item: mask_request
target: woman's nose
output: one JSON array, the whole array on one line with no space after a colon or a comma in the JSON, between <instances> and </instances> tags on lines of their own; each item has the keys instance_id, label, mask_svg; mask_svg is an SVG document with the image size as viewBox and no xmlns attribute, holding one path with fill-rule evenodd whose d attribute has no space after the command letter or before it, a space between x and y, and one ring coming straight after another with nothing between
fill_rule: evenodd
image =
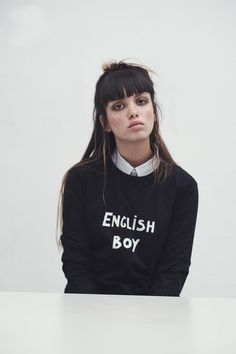
<instances>
[{"instance_id":1,"label":"woman's nose","mask_svg":"<svg viewBox=\"0 0 236 354\"><path fill-rule=\"evenodd\" d=\"M128 114L129 118L129 119L133 117L138 116L138 113L137 108L134 103L130 103L129 106Z\"/></svg>"}]
</instances>

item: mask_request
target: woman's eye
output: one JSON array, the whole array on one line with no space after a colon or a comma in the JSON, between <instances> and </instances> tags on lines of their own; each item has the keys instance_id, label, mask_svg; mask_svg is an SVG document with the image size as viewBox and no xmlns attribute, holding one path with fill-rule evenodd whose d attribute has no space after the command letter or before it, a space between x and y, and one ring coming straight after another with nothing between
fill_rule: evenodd
<instances>
[{"instance_id":1,"label":"woman's eye","mask_svg":"<svg viewBox=\"0 0 236 354\"><path fill-rule=\"evenodd\" d=\"M138 99L137 102L138 104L145 105L148 101L149 100L143 99ZM113 107L113 109L117 111L117 110L121 110L120 109L119 107L124 105L121 103L118 104L115 104Z\"/></svg>"},{"instance_id":2,"label":"woman's eye","mask_svg":"<svg viewBox=\"0 0 236 354\"><path fill-rule=\"evenodd\" d=\"M113 109L116 110L118 109L116 108L123 105L121 104L117 104L113 106Z\"/></svg>"},{"instance_id":3,"label":"woman's eye","mask_svg":"<svg viewBox=\"0 0 236 354\"><path fill-rule=\"evenodd\" d=\"M147 103L147 100L143 99L140 99L139 102L144 102L144 104Z\"/></svg>"}]
</instances>

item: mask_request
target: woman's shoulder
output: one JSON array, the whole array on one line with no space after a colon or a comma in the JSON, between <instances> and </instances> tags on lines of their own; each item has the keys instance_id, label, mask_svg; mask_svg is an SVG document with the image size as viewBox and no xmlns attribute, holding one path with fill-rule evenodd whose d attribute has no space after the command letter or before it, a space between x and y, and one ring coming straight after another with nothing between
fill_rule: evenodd
<instances>
[{"instance_id":1,"label":"woman's shoulder","mask_svg":"<svg viewBox=\"0 0 236 354\"><path fill-rule=\"evenodd\" d=\"M104 172L103 171L101 163L99 160L90 158L85 159L87 160L83 160L70 167L66 174L72 178L74 178L87 177L92 174L95 177L96 174L100 174Z\"/></svg>"},{"instance_id":2,"label":"woman's shoulder","mask_svg":"<svg viewBox=\"0 0 236 354\"><path fill-rule=\"evenodd\" d=\"M184 186L189 184L196 185L198 184L195 178L192 174L181 166L177 164L175 164L172 168L172 174L174 182L176 186L176 187L180 188Z\"/></svg>"},{"instance_id":3,"label":"woman's shoulder","mask_svg":"<svg viewBox=\"0 0 236 354\"><path fill-rule=\"evenodd\" d=\"M101 166L98 161L90 158L83 161L81 161L75 164L68 169L64 175L63 180L64 184L64 188L67 190L74 190L72 191L78 190L78 188L84 189L85 188L88 181L89 179L93 184L93 179L96 184L97 176L102 173L102 169Z\"/></svg>"}]
</instances>

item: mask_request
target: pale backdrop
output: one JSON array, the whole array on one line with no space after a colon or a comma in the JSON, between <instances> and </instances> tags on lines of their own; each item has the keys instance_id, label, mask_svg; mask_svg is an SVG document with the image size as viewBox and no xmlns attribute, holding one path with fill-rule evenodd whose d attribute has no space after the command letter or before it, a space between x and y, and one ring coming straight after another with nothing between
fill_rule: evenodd
<instances>
[{"instance_id":1,"label":"pale backdrop","mask_svg":"<svg viewBox=\"0 0 236 354\"><path fill-rule=\"evenodd\" d=\"M235 87L236 75L235 64L236 6L234 1L150 1L115 1L109 0L89 1L0 1L0 96L1 100L0 109L1 178L0 189L1 232L0 237L0 291L22 291L63 292L66 283L61 267L61 255L58 251L55 240L56 212L60 185L63 174L70 166L80 160L89 140L92 128L93 99L96 81L102 73L101 64L106 60L128 58L152 68L158 75L152 76L163 113L161 124L161 133L174 159L197 180L199 188L199 209L190 272L181 296L236 297L235 216L236 193L235 186L236 175L235 160Z\"/></svg>"}]
</instances>

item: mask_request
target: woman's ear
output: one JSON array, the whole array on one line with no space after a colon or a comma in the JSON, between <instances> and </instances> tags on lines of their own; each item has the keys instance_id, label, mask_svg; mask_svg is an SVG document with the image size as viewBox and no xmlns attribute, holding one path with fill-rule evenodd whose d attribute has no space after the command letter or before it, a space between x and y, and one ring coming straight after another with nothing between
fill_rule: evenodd
<instances>
[{"instance_id":1,"label":"woman's ear","mask_svg":"<svg viewBox=\"0 0 236 354\"><path fill-rule=\"evenodd\" d=\"M107 128L105 128L105 123L102 115L100 115L99 118L101 124L105 131L110 132L111 130L108 122L107 124Z\"/></svg>"}]
</instances>

